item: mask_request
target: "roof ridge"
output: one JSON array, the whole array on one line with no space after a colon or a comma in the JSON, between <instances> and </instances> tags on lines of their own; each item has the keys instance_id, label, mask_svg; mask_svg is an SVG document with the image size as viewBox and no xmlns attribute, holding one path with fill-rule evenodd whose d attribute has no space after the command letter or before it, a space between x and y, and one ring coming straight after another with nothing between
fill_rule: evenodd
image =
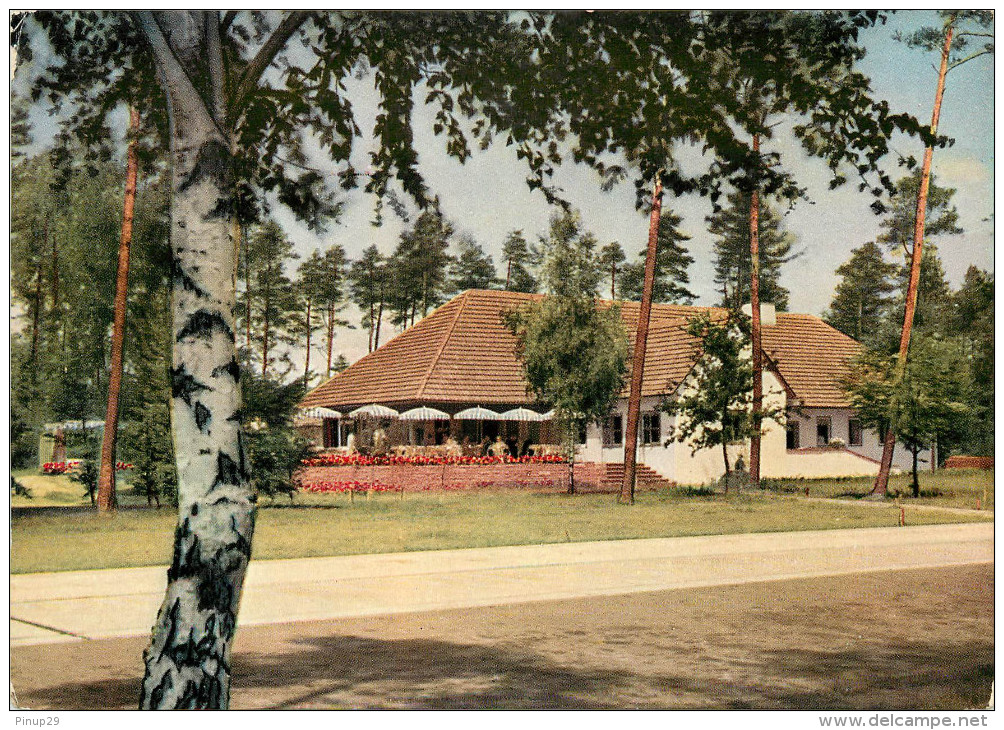
<instances>
[{"instance_id":1,"label":"roof ridge","mask_svg":"<svg viewBox=\"0 0 1004 730\"><path fill-rule=\"evenodd\" d=\"M421 399L424 395L428 383L448 343L464 309L468 299L468 290L457 297L460 301L453 319L441 342L439 347L436 352L416 394L416 398Z\"/></svg>"}]
</instances>

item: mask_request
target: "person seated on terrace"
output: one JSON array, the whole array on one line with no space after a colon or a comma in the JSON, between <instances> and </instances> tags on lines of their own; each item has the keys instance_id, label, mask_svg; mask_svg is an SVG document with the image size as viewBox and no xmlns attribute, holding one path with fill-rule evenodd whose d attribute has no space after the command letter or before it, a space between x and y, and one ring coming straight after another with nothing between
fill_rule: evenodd
<instances>
[{"instance_id":1,"label":"person seated on terrace","mask_svg":"<svg viewBox=\"0 0 1004 730\"><path fill-rule=\"evenodd\" d=\"M489 448L490 455L495 456L499 456L508 455L510 452L509 448L502 439L500 435L493 444Z\"/></svg>"},{"instance_id":2,"label":"person seated on terrace","mask_svg":"<svg viewBox=\"0 0 1004 730\"><path fill-rule=\"evenodd\" d=\"M444 443L444 449L447 456L462 456L463 452L460 446L453 436L449 436Z\"/></svg>"},{"instance_id":3,"label":"person seated on terrace","mask_svg":"<svg viewBox=\"0 0 1004 730\"><path fill-rule=\"evenodd\" d=\"M374 453L378 454L382 454L386 452L387 436L382 426L379 426L375 431L373 435L373 441Z\"/></svg>"}]
</instances>

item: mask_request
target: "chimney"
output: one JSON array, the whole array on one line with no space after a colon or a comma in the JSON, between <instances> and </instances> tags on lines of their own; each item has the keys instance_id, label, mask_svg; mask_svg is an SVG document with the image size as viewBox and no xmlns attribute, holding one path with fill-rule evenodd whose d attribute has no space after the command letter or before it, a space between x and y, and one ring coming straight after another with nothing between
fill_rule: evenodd
<instances>
[{"instance_id":1,"label":"chimney","mask_svg":"<svg viewBox=\"0 0 1004 730\"><path fill-rule=\"evenodd\" d=\"M761 326L772 326L776 325L776 309L774 303L760 303L760 316ZM742 306L742 312L747 316L752 316L752 311L751 304L747 303Z\"/></svg>"}]
</instances>

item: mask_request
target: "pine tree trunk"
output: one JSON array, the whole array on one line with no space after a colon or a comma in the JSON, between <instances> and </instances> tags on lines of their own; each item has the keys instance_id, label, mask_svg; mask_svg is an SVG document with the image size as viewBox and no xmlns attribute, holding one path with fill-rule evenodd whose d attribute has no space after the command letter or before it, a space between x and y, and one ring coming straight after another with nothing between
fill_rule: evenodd
<instances>
[{"instance_id":1,"label":"pine tree trunk","mask_svg":"<svg viewBox=\"0 0 1004 730\"><path fill-rule=\"evenodd\" d=\"M139 113L137 107L131 107L129 130L130 139L127 155L126 181L117 269L106 413L101 452L101 459L97 493L98 512L108 512L116 508L116 451L124 354L125 323L127 303L129 264L138 171L137 152L139 125Z\"/></svg>"},{"instance_id":2,"label":"pine tree trunk","mask_svg":"<svg viewBox=\"0 0 1004 730\"><path fill-rule=\"evenodd\" d=\"M311 319L311 308L312 302L309 296L307 300L306 321L306 350L304 372L304 384L306 387L309 383L310 365L311 339L312 332Z\"/></svg>"},{"instance_id":3,"label":"pine tree trunk","mask_svg":"<svg viewBox=\"0 0 1004 730\"><path fill-rule=\"evenodd\" d=\"M36 267L36 278L32 317L32 332L29 361L30 365L29 370L33 381L37 379L38 367L38 356L41 322L43 276L42 259L40 255ZM48 221L43 228L43 235L46 239L48 235Z\"/></svg>"},{"instance_id":4,"label":"pine tree trunk","mask_svg":"<svg viewBox=\"0 0 1004 730\"><path fill-rule=\"evenodd\" d=\"M380 330L382 323L382 315L384 307L384 302L382 297L378 306L377 315L377 321L374 339L374 349L379 349Z\"/></svg>"},{"instance_id":5,"label":"pine tree trunk","mask_svg":"<svg viewBox=\"0 0 1004 730\"><path fill-rule=\"evenodd\" d=\"M633 504L635 489L638 428L644 367L653 293L662 195L661 178L657 175L653 191L649 233L642 295L635 339L624 441L624 472L621 490L618 501L627 504Z\"/></svg>"},{"instance_id":6,"label":"pine tree trunk","mask_svg":"<svg viewBox=\"0 0 1004 730\"><path fill-rule=\"evenodd\" d=\"M755 184L751 196L750 216L749 220L750 230L751 275L750 282L751 306L751 340L753 373L752 394L752 432L750 440L750 463L749 468L750 484L753 489L759 489L761 439L762 383L763 368L761 342L761 325L759 291L759 171L758 167L755 177ZM753 150L759 166L760 136L756 132L753 136Z\"/></svg>"},{"instance_id":7,"label":"pine tree trunk","mask_svg":"<svg viewBox=\"0 0 1004 730\"><path fill-rule=\"evenodd\" d=\"M722 451L725 470L724 475L724 491L727 495L729 490L730 472L731 472L727 449L727 442L723 433L722 447Z\"/></svg>"},{"instance_id":8,"label":"pine tree trunk","mask_svg":"<svg viewBox=\"0 0 1004 730\"><path fill-rule=\"evenodd\" d=\"M174 267L172 302L173 317L172 420L177 465L179 518L165 599L159 612L145 660L140 707L146 709L193 708L226 708L229 700L231 646L254 527L255 497L249 481L241 427L239 373L235 349L233 259L235 242L231 240L228 211L232 194L231 145L221 130L219 103L209 109L184 69L213 58L212 48L218 48L218 14L193 11L154 13L144 11L136 15L154 53L168 101L172 165L171 244ZM210 73L223 74L216 64L210 63Z\"/></svg>"},{"instance_id":9,"label":"pine tree trunk","mask_svg":"<svg viewBox=\"0 0 1004 730\"><path fill-rule=\"evenodd\" d=\"M263 317L262 346L262 380L267 379L268 364L269 360L270 313L272 301L271 294L271 276L266 277L263 305L262 309Z\"/></svg>"},{"instance_id":10,"label":"pine tree trunk","mask_svg":"<svg viewBox=\"0 0 1004 730\"><path fill-rule=\"evenodd\" d=\"M59 262L57 236L52 236L52 273L51 292L52 306L54 313L59 307L60 303Z\"/></svg>"},{"instance_id":11,"label":"pine tree trunk","mask_svg":"<svg viewBox=\"0 0 1004 730\"><path fill-rule=\"evenodd\" d=\"M901 378L905 370L914 318L921 267L927 201L934 146L928 145L925 149L916 209L910 277L907 292L903 325L897 363L897 378ZM946 28L930 130L933 136L937 132L954 29L955 16L952 15ZM888 480L895 448L896 435L890 424L885 437L879 471L871 495L875 497L884 497L888 489Z\"/></svg>"},{"instance_id":12,"label":"pine tree trunk","mask_svg":"<svg viewBox=\"0 0 1004 730\"><path fill-rule=\"evenodd\" d=\"M369 327L368 348L368 352L373 352L374 348L375 330L376 327L375 312L372 300L369 305Z\"/></svg>"},{"instance_id":13,"label":"pine tree trunk","mask_svg":"<svg viewBox=\"0 0 1004 730\"><path fill-rule=\"evenodd\" d=\"M327 319L327 378L331 376L334 330L334 305L333 303L328 306Z\"/></svg>"},{"instance_id":14,"label":"pine tree trunk","mask_svg":"<svg viewBox=\"0 0 1004 730\"><path fill-rule=\"evenodd\" d=\"M245 254L244 257L245 305L245 358L247 366L250 370L252 347L252 310L253 312L250 252L249 243L246 239L246 237L242 235Z\"/></svg>"},{"instance_id":15,"label":"pine tree trunk","mask_svg":"<svg viewBox=\"0 0 1004 730\"><path fill-rule=\"evenodd\" d=\"M507 263L507 270L505 286L505 290L507 291L509 290L511 273L511 266L512 262L511 257Z\"/></svg>"},{"instance_id":16,"label":"pine tree trunk","mask_svg":"<svg viewBox=\"0 0 1004 730\"><path fill-rule=\"evenodd\" d=\"M918 472L918 463L919 447L915 446L911 448L912 454L912 490L914 499L920 497L919 477Z\"/></svg>"}]
</instances>

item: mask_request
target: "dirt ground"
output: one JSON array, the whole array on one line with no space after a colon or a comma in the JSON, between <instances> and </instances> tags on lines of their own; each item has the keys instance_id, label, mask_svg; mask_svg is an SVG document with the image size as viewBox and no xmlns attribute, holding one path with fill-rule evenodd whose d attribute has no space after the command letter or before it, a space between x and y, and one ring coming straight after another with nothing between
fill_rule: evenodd
<instances>
[{"instance_id":1,"label":"dirt ground","mask_svg":"<svg viewBox=\"0 0 1004 730\"><path fill-rule=\"evenodd\" d=\"M235 646L232 708L567 708L965 709L986 706L993 674L993 566L983 565L773 582L378 617L242 628ZM44 709L135 708L144 638L19 647L11 651L11 677L20 706Z\"/></svg>"}]
</instances>

